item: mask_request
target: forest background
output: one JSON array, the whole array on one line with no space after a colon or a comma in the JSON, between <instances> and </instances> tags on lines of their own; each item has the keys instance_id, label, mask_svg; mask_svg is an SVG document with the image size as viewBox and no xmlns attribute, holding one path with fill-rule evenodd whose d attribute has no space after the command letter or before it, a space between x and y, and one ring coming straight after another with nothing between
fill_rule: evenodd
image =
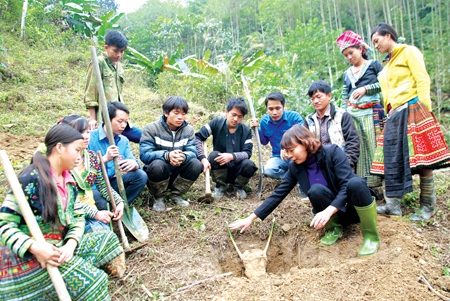
<instances>
[{"instance_id":1,"label":"forest background","mask_svg":"<svg viewBox=\"0 0 450 301\"><path fill-rule=\"evenodd\" d=\"M307 88L313 80L326 79L333 88L334 99L339 105L343 72L349 67L334 41L346 30L356 31L371 46L370 33L379 22L387 22L393 25L401 36L406 38L406 43L417 46L424 54L427 68L432 80L431 91L435 113L444 125L444 133L449 137L447 122L440 114L450 111L449 97L450 89L450 41L448 32L450 28L450 2L437 0L249 0L166 0L149 0L135 12L127 14L116 14L117 4L112 0L46 0L40 1L30 0L23 35L24 40L32 47L64 47L70 50L85 51L88 44L103 46L102 39L109 28L119 28L128 36L130 49L125 56L130 67L140 69L148 86L163 96L178 94L189 100L194 100L214 111L222 108L226 99L232 96L243 95L242 85L237 75L242 71L249 77L252 94L257 101L258 116L264 113L263 99L270 91L281 90L287 97L287 107L298 111L304 116L313 110L306 94ZM19 30L23 2L19 0L0 0L0 18L4 29L9 32ZM8 67L7 54L0 40L1 55L0 72L5 80ZM375 59L382 60L383 56L375 52Z\"/></svg>"}]
</instances>

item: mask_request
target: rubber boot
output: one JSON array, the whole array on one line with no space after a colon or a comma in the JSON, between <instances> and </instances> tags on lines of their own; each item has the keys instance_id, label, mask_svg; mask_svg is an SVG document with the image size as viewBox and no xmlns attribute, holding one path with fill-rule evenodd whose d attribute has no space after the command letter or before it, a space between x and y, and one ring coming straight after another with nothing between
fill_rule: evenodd
<instances>
[{"instance_id":1,"label":"rubber boot","mask_svg":"<svg viewBox=\"0 0 450 301\"><path fill-rule=\"evenodd\" d=\"M216 186L214 190L213 197L218 200L222 198L224 196L226 189L226 184L227 174L228 172L226 168L224 169L211 170L211 174L213 182L215 182Z\"/></svg>"},{"instance_id":2,"label":"rubber boot","mask_svg":"<svg viewBox=\"0 0 450 301\"><path fill-rule=\"evenodd\" d=\"M342 236L343 232L343 227L340 223L339 221L339 217L337 214L333 214L325 226L325 229L329 230L326 234L322 239L320 243L322 245L326 246L330 246L336 243L337 240Z\"/></svg>"},{"instance_id":3,"label":"rubber boot","mask_svg":"<svg viewBox=\"0 0 450 301\"><path fill-rule=\"evenodd\" d=\"M364 207L360 207L354 206L357 212L360 219L360 223L364 241L358 252L358 256L362 258L371 256L376 254L379 244L380 240L379 235L377 229L377 219L376 202L375 200L369 205Z\"/></svg>"},{"instance_id":4,"label":"rubber boot","mask_svg":"<svg viewBox=\"0 0 450 301\"><path fill-rule=\"evenodd\" d=\"M240 199L244 199L248 196L247 195L245 191L246 188L250 179L241 175L239 175L235 180L233 187L235 193L237 198Z\"/></svg>"},{"instance_id":5,"label":"rubber boot","mask_svg":"<svg viewBox=\"0 0 450 301\"><path fill-rule=\"evenodd\" d=\"M148 179L147 185L152 194L154 198L153 210L157 211L158 212L164 212L166 208L164 201L169 182L170 178L169 179L158 182L152 182Z\"/></svg>"},{"instance_id":6,"label":"rubber boot","mask_svg":"<svg viewBox=\"0 0 450 301\"><path fill-rule=\"evenodd\" d=\"M434 175L428 177L420 177L420 187L421 191L420 194L420 208L411 218L412 221L416 222L429 220L435 212L436 200L435 192Z\"/></svg>"},{"instance_id":7,"label":"rubber boot","mask_svg":"<svg viewBox=\"0 0 450 301\"><path fill-rule=\"evenodd\" d=\"M124 276L126 269L125 257L125 253L121 253L121 254L105 265L104 265L102 269L109 275L114 276L121 278Z\"/></svg>"},{"instance_id":8,"label":"rubber boot","mask_svg":"<svg viewBox=\"0 0 450 301\"><path fill-rule=\"evenodd\" d=\"M170 198L175 202L177 206L184 207L189 207L190 203L182 198L182 194L183 195L187 192L194 182L190 180L182 178L181 176L178 176L172 185L172 189L171 191Z\"/></svg>"},{"instance_id":9,"label":"rubber boot","mask_svg":"<svg viewBox=\"0 0 450 301\"><path fill-rule=\"evenodd\" d=\"M392 218L398 219L402 216L401 203L402 197L387 197L384 193L385 202L386 200L386 205L382 206L377 206L376 209L377 214L386 215Z\"/></svg>"}]
</instances>

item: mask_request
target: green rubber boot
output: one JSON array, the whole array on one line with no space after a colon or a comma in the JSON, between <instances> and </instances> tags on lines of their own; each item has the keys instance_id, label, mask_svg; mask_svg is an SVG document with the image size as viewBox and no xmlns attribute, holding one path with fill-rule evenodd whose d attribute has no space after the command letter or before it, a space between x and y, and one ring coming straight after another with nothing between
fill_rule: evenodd
<instances>
[{"instance_id":1,"label":"green rubber boot","mask_svg":"<svg viewBox=\"0 0 450 301\"><path fill-rule=\"evenodd\" d=\"M377 217L376 204L375 200L369 205L364 207L360 207L354 206L357 212L360 219L360 223L364 241L358 252L358 256L362 258L371 256L376 254L379 244L380 240L379 235L377 229Z\"/></svg>"},{"instance_id":2,"label":"green rubber boot","mask_svg":"<svg viewBox=\"0 0 450 301\"><path fill-rule=\"evenodd\" d=\"M402 216L401 203L402 197L388 197L384 195L386 203L386 205L382 206L378 206L376 207L376 211L377 213L382 215L386 215L392 218L398 219Z\"/></svg>"},{"instance_id":3,"label":"green rubber boot","mask_svg":"<svg viewBox=\"0 0 450 301\"><path fill-rule=\"evenodd\" d=\"M343 227L339 222L339 217L337 214L333 214L325 226L325 229L329 230L326 234L322 239L320 243L322 245L326 246L330 246L336 243L337 240L342 236L343 232Z\"/></svg>"},{"instance_id":4,"label":"green rubber boot","mask_svg":"<svg viewBox=\"0 0 450 301\"><path fill-rule=\"evenodd\" d=\"M435 212L436 200L435 192L434 177L433 175L429 177L420 177L420 208L411 218L412 221L416 222L429 220Z\"/></svg>"},{"instance_id":5,"label":"green rubber boot","mask_svg":"<svg viewBox=\"0 0 450 301\"><path fill-rule=\"evenodd\" d=\"M211 174L213 182L217 183L216 184L213 195L214 199L218 200L222 198L224 195L226 191L227 183L226 185L227 173L227 168L223 169L211 170Z\"/></svg>"},{"instance_id":6,"label":"green rubber boot","mask_svg":"<svg viewBox=\"0 0 450 301\"><path fill-rule=\"evenodd\" d=\"M157 211L158 212L164 212L166 208L164 201L169 182L170 179L169 179L158 182L153 182L149 180L148 179L147 185L152 194L154 198L153 210Z\"/></svg>"},{"instance_id":7,"label":"green rubber boot","mask_svg":"<svg viewBox=\"0 0 450 301\"><path fill-rule=\"evenodd\" d=\"M182 194L183 195L188 192L194 181L189 180L185 179L178 175L172 185L172 190L170 196L171 200L175 202L177 206L184 207L189 207L190 203L182 198Z\"/></svg>"}]
</instances>

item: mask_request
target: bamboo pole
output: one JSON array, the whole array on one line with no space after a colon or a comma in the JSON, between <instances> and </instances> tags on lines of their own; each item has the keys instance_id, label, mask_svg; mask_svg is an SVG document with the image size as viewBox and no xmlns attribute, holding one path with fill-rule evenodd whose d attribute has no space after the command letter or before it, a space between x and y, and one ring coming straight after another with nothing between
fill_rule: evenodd
<instances>
[{"instance_id":1,"label":"bamboo pole","mask_svg":"<svg viewBox=\"0 0 450 301\"><path fill-rule=\"evenodd\" d=\"M22 12L21 25L21 32L20 36L21 38L23 37L23 33L25 25L25 21L27 12L28 0L24 0Z\"/></svg>"},{"instance_id":2,"label":"bamboo pole","mask_svg":"<svg viewBox=\"0 0 450 301\"><path fill-rule=\"evenodd\" d=\"M41 231L34 215L26 199L20 183L19 182L12 166L9 160L5 150L0 150L0 161L3 167L4 172L7 179L15 196L22 215L33 237L37 242L42 243L46 242ZM63 301L69 301L71 298L67 290L63 279L58 268L50 264L46 264L46 268L49 276L53 284L59 299Z\"/></svg>"}]
</instances>

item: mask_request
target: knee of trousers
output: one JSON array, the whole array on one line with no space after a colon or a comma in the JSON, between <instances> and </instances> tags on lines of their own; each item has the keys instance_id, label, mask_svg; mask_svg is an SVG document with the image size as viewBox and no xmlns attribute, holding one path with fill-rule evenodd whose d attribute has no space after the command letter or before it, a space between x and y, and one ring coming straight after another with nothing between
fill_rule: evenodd
<instances>
[{"instance_id":1,"label":"knee of trousers","mask_svg":"<svg viewBox=\"0 0 450 301\"><path fill-rule=\"evenodd\" d=\"M321 184L315 184L310 187L310 188L307 194L310 200L313 205L316 204L320 207L324 209L325 208L329 205L334 198L334 195L332 195L331 191L325 186Z\"/></svg>"},{"instance_id":2,"label":"knee of trousers","mask_svg":"<svg viewBox=\"0 0 450 301\"><path fill-rule=\"evenodd\" d=\"M352 177L347 183L347 195L348 201L354 205L355 206L359 206L361 207L370 205L372 203L372 199L370 191L366 184L364 180L359 177Z\"/></svg>"},{"instance_id":3,"label":"knee of trousers","mask_svg":"<svg viewBox=\"0 0 450 301\"><path fill-rule=\"evenodd\" d=\"M148 178L148 176L146 172L145 173L142 169L138 169L131 172L132 174L133 172L133 177L132 181L138 182L142 184L142 187L144 187L147 182Z\"/></svg>"},{"instance_id":4,"label":"knee of trousers","mask_svg":"<svg viewBox=\"0 0 450 301\"><path fill-rule=\"evenodd\" d=\"M203 171L203 165L198 159L194 158L193 158L186 163L187 166L186 167L189 172L191 175L195 175L195 179L190 179L194 181L198 178L198 177Z\"/></svg>"},{"instance_id":5,"label":"knee of trousers","mask_svg":"<svg viewBox=\"0 0 450 301\"><path fill-rule=\"evenodd\" d=\"M208 157L208 161L209 161L211 165L211 169L214 170L218 169L225 168L228 166L226 165L221 166L220 164L213 160L216 158L217 158L220 153L219 151L214 151L210 153Z\"/></svg>"},{"instance_id":6,"label":"knee of trousers","mask_svg":"<svg viewBox=\"0 0 450 301\"><path fill-rule=\"evenodd\" d=\"M245 159L240 162L242 164L241 169L240 175L241 175L247 178L251 178L254 174L258 168L256 166L254 162L248 159Z\"/></svg>"},{"instance_id":7,"label":"knee of trousers","mask_svg":"<svg viewBox=\"0 0 450 301\"><path fill-rule=\"evenodd\" d=\"M145 171L147 175L149 180L153 182L160 182L160 181L168 179L170 176L170 169L169 164L162 160L158 159L153 161L147 166Z\"/></svg>"}]
</instances>

